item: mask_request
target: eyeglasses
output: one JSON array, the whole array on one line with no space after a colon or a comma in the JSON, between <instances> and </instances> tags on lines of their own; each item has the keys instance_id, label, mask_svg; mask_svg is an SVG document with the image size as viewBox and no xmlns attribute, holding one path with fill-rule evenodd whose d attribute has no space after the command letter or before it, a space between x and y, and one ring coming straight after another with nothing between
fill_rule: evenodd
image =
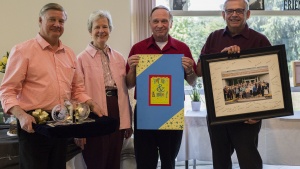
<instances>
[{"instance_id":1,"label":"eyeglasses","mask_svg":"<svg viewBox=\"0 0 300 169\"><path fill-rule=\"evenodd\" d=\"M231 15L234 14L235 11L237 15L241 15L244 14L245 10L246 9L237 8L239 9L226 9L225 12L227 15Z\"/></svg>"}]
</instances>

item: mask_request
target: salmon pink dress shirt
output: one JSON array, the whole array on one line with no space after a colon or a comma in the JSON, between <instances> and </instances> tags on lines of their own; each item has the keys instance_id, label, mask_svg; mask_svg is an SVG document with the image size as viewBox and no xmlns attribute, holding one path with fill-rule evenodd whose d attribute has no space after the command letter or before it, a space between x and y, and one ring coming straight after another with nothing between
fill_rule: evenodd
<instances>
[{"instance_id":1,"label":"salmon pink dress shirt","mask_svg":"<svg viewBox=\"0 0 300 169\"><path fill-rule=\"evenodd\" d=\"M84 81L88 95L92 97L93 101L95 102L102 108L104 115L108 116L106 97L106 93L104 79L102 63L100 55L101 51L96 49L89 44L84 51L81 52L78 56L78 64L79 64L78 68L84 77ZM131 117L132 111L129 102L128 94L128 90L125 79L126 75L126 62L123 56L120 53L110 48L106 51L109 58L109 65L111 72L112 77L116 84L118 92L118 101L120 121L120 129L126 129L131 127Z\"/></svg>"},{"instance_id":2,"label":"salmon pink dress shirt","mask_svg":"<svg viewBox=\"0 0 300 169\"><path fill-rule=\"evenodd\" d=\"M54 52L51 45L38 34L35 38L24 42L13 47L10 54L6 71L0 89L1 102L5 112L9 113L8 110L14 106L19 105L24 111L33 110L40 108L44 110L49 111L58 104L63 104L65 100L73 99L83 103L91 98L86 94L82 77L78 76L76 55L74 53L70 48L64 45L59 40L59 48Z\"/></svg>"}]
</instances>

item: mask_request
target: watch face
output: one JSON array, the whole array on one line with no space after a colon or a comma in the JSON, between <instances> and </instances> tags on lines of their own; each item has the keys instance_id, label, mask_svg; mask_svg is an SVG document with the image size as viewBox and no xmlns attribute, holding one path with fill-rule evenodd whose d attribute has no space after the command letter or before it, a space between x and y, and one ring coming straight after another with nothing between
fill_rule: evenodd
<instances>
[{"instance_id":1,"label":"watch face","mask_svg":"<svg viewBox=\"0 0 300 169\"><path fill-rule=\"evenodd\" d=\"M58 121L61 122L67 120L68 116L69 118L69 113L67 108L63 105L57 105L52 109L52 113L51 114L54 121Z\"/></svg>"}]
</instances>

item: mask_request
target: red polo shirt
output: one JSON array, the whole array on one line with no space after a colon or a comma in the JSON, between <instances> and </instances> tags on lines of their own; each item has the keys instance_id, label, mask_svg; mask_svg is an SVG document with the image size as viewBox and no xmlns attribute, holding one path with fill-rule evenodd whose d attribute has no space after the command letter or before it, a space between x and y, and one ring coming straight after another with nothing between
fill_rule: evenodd
<instances>
[{"instance_id":1,"label":"red polo shirt","mask_svg":"<svg viewBox=\"0 0 300 169\"><path fill-rule=\"evenodd\" d=\"M243 50L254 48L264 47L271 46L271 44L265 35L262 34L254 30L249 28L247 24L246 25L243 31L238 35L232 37L227 27L224 29L217 30L211 33L207 39L207 40L201 51L201 55L208 54L220 53L225 47L228 47L234 45L238 45L242 51Z\"/></svg>"}]
</instances>

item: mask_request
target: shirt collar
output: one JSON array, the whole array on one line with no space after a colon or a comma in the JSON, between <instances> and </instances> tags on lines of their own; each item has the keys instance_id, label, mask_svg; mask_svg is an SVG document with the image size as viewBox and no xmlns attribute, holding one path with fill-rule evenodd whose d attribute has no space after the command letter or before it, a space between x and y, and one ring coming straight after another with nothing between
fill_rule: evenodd
<instances>
[{"instance_id":1,"label":"shirt collar","mask_svg":"<svg viewBox=\"0 0 300 169\"><path fill-rule=\"evenodd\" d=\"M165 46L164 49L168 49L172 47L173 48L177 49L178 48L176 44L175 42L174 44L174 40L169 34L168 36L168 42ZM147 44L147 48L150 48L151 46L155 46L159 48L156 43L154 38L153 35L150 37L150 39Z\"/></svg>"},{"instance_id":2,"label":"shirt collar","mask_svg":"<svg viewBox=\"0 0 300 169\"><path fill-rule=\"evenodd\" d=\"M96 55L98 51L99 50L101 49L96 48L92 43L91 41L87 46L86 50L89 55L94 58ZM106 53L111 52L111 49L108 44L104 50Z\"/></svg>"},{"instance_id":3,"label":"shirt collar","mask_svg":"<svg viewBox=\"0 0 300 169\"><path fill-rule=\"evenodd\" d=\"M249 28L247 23L246 23L245 27L241 33L233 37L239 36L243 36L244 38L249 39L250 33ZM223 36L227 35L225 34L230 35L230 33L228 27L227 25L223 32Z\"/></svg>"},{"instance_id":4,"label":"shirt collar","mask_svg":"<svg viewBox=\"0 0 300 169\"><path fill-rule=\"evenodd\" d=\"M47 47L51 48L51 45L38 33L36 37L36 39L38 43L41 47L42 49L46 49ZM61 41L59 39L59 46L57 50L57 51L62 50L64 50L64 48Z\"/></svg>"}]
</instances>

